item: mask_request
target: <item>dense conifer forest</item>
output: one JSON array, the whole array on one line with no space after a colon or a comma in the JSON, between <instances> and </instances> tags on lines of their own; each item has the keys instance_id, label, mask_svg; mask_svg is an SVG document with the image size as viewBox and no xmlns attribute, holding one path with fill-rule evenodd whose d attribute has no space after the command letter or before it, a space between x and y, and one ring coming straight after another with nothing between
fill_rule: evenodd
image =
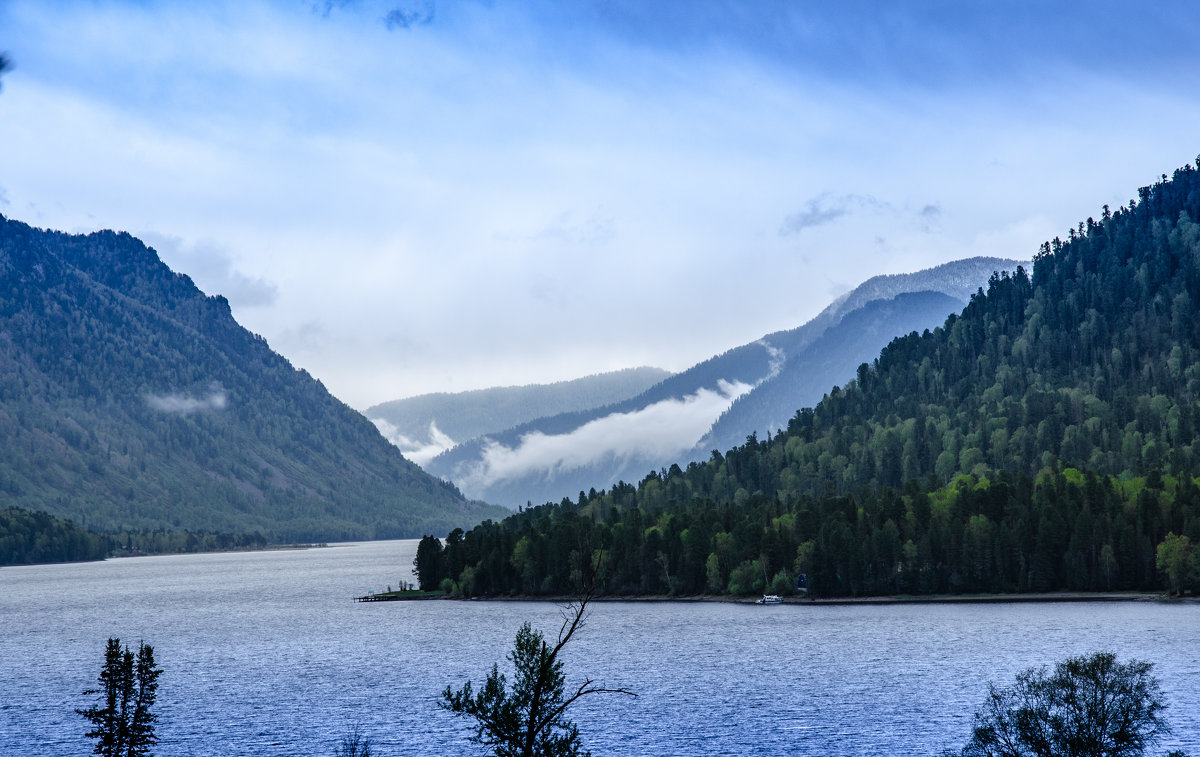
<instances>
[{"instance_id":1,"label":"dense conifer forest","mask_svg":"<svg viewBox=\"0 0 1200 757\"><path fill-rule=\"evenodd\" d=\"M54 517L46 513L13 507L0 509L0 566L30 564L99 560L112 556L123 556L263 548L270 542L260 533L244 534L159 530L143 530L119 533L97 533L80 527L71 521Z\"/></svg>"},{"instance_id":2,"label":"dense conifer forest","mask_svg":"<svg viewBox=\"0 0 1200 757\"><path fill-rule=\"evenodd\" d=\"M85 561L102 559L109 554L111 546L109 539L101 535L88 531L69 521L53 517L45 513L11 507L0 509L0 566L55 562Z\"/></svg>"},{"instance_id":3,"label":"dense conifer forest","mask_svg":"<svg viewBox=\"0 0 1200 757\"><path fill-rule=\"evenodd\" d=\"M1152 589L1162 587L1172 554L1183 586L1199 582L1193 544L1200 540L1200 451L1196 439L1200 415L1200 163L1138 190L1138 200L1085 221L1040 248L1030 272L996 276L940 328L897 338L848 385L833 388L816 407L797 411L786 431L764 441L755 438L707 461L650 473L637 486L622 483L451 535L444 546L427 539L418 558L422 585L469 594L553 594L569 591L581 563L602 547L610 563L605 590L616 594L789 593L802 573L812 594L825 596L945 592Z\"/></svg>"},{"instance_id":4,"label":"dense conifer forest","mask_svg":"<svg viewBox=\"0 0 1200 757\"><path fill-rule=\"evenodd\" d=\"M128 234L105 231L81 236L45 231L0 216L0 490L2 503L73 520L85 528L109 532L180 531L260 533L272 541L321 541L354 538L395 538L477 522L485 515L505 512L465 500L453 486L431 477L401 455L365 418L331 396L322 384L272 351L264 340L239 326L223 296L205 296L187 276L171 271L153 251Z\"/></svg>"}]
</instances>

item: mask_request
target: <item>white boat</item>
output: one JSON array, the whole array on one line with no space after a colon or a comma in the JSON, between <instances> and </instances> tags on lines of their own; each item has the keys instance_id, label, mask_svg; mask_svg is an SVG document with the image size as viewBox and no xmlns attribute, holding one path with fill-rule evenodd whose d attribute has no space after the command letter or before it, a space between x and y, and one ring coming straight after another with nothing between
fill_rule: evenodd
<instances>
[{"instance_id":1,"label":"white boat","mask_svg":"<svg viewBox=\"0 0 1200 757\"><path fill-rule=\"evenodd\" d=\"M756 604L781 604L783 601L779 595L769 594L764 594L760 600L756 600Z\"/></svg>"}]
</instances>

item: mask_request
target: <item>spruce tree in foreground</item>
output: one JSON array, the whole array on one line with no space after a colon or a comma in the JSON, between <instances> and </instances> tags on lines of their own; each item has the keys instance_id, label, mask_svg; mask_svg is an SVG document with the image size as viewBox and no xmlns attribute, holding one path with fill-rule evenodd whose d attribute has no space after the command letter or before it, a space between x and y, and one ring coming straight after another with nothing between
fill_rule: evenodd
<instances>
[{"instance_id":1,"label":"spruce tree in foreground","mask_svg":"<svg viewBox=\"0 0 1200 757\"><path fill-rule=\"evenodd\" d=\"M158 740L153 728L158 716L150 711L156 699L157 680L162 671L155 664L152 646L140 642L136 654L127 646L122 648L119 638L109 638L105 652L104 663L98 679L101 688L84 691L86 695L101 695L101 704L75 711L90 721L94 727L85 735L96 740L92 753L106 757L149 757L151 748Z\"/></svg>"}]
</instances>

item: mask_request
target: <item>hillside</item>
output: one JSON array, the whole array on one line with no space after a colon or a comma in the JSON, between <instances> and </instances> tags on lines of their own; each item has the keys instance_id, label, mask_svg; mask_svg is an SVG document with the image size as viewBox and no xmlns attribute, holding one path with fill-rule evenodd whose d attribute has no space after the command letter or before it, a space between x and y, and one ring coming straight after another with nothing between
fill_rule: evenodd
<instances>
[{"instance_id":1,"label":"hillside","mask_svg":"<svg viewBox=\"0 0 1200 757\"><path fill-rule=\"evenodd\" d=\"M781 348L782 354L792 356L780 364L775 371L747 393L736 398L697 445L699 450L724 450L743 443L751 433L766 437L785 428L798 407L812 407L834 386L844 383L864 360L873 359L896 335L933 328L943 323L947 315L960 310L967 302L939 292L920 291L899 294L892 298L869 301L845 314L817 338L801 347Z\"/></svg>"},{"instance_id":2,"label":"hillside","mask_svg":"<svg viewBox=\"0 0 1200 757\"><path fill-rule=\"evenodd\" d=\"M259 532L275 540L323 540L406 536L476 522L495 511L466 501L454 487L428 476L383 439L369 421L331 396L317 380L298 370L235 322L223 297L206 297L187 276L171 271L154 252L128 234L103 231L83 236L40 230L0 216L0 450L0 495L4 504L50 513L98 530L183 529L237 533Z\"/></svg>"},{"instance_id":3,"label":"hillside","mask_svg":"<svg viewBox=\"0 0 1200 757\"><path fill-rule=\"evenodd\" d=\"M1200 406L1200 159L1138 192L1138 201L1085 222L1040 248L1032 270L993 276L987 288L937 330L897 338L874 362L861 365L854 380L794 416L786 430L763 443L756 439L699 463L587 496L581 503L542 506L459 537L429 569L477 592L555 592L569 587L570 551L604 544L614 566L608 590L619 593L790 592L802 573L815 593L829 595L913 592L1146 589L1200 584L1200 560L1191 546L1200 540L1200 447L1196 443ZM491 553L508 549L523 558L514 565L496 563Z\"/></svg>"},{"instance_id":4,"label":"hillside","mask_svg":"<svg viewBox=\"0 0 1200 757\"><path fill-rule=\"evenodd\" d=\"M711 451L744 441L753 431L765 432L785 426L797 407L814 404L829 388L852 377L857 365L878 355L881 348L899 334L938 326L996 271L1016 268L1016 261L976 257L911 274L874 277L833 303L807 324L739 346L670 377L629 400L593 410L546 417L460 444L424 464L427 471L456 483L471 496L511 506L575 496L581 491L639 479L648 471L708 457Z\"/></svg>"},{"instance_id":5,"label":"hillside","mask_svg":"<svg viewBox=\"0 0 1200 757\"><path fill-rule=\"evenodd\" d=\"M454 393L435 393L381 403L367 409L364 414L410 459L420 464L460 442L499 432L542 417L584 411L617 403L637 395L672 375L668 371L651 367L639 367L588 376L578 379L547 384L501 387Z\"/></svg>"}]
</instances>

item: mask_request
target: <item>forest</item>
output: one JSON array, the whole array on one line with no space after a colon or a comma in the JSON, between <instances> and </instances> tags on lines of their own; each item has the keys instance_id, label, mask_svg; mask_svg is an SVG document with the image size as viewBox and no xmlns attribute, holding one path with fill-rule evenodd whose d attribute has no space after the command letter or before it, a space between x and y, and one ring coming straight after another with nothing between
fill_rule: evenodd
<instances>
[{"instance_id":1,"label":"forest","mask_svg":"<svg viewBox=\"0 0 1200 757\"><path fill-rule=\"evenodd\" d=\"M589 561L603 555L603 591L620 595L796 594L799 581L812 597L1070 591L1155 590L1162 586L1156 564L1163 544L1176 537L1194 543L1200 523L1200 489L1194 479L1177 480L1159 475L1122 481L1069 468L1057 473L1047 469L1035 478L1001 473L993 479L963 473L949 485L926 491L914 480L900 492L889 488L847 496L799 497L789 503L757 493L742 504L671 500L669 505L649 512L631 503L637 491L627 485L581 505L549 505L530 509L501 523L487 522L469 532L455 530L442 542L427 536L416 559L422 589L461 595L571 595Z\"/></svg>"},{"instance_id":2,"label":"forest","mask_svg":"<svg viewBox=\"0 0 1200 757\"><path fill-rule=\"evenodd\" d=\"M321 383L270 349L265 340L238 325L224 297L204 295L187 276L170 271L155 252L128 234L105 231L82 236L46 231L0 216L0 448L0 497L8 504L74 520L84 528L102 531L213 531L263 535L275 542L404 537L475 522L504 511L465 500L453 486L429 476L383 439L369 421L330 395Z\"/></svg>"},{"instance_id":3,"label":"forest","mask_svg":"<svg viewBox=\"0 0 1200 757\"><path fill-rule=\"evenodd\" d=\"M118 533L98 533L84 529L71 521L55 517L43 512L14 507L0 508L0 566L100 560L112 556L126 556L146 554L163 554L263 548L270 542L260 533L244 534L165 530L143 530Z\"/></svg>"},{"instance_id":4,"label":"forest","mask_svg":"<svg viewBox=\"0 0 1200 757\"><path fill-rule=\"evenodd\" d=\"M997 274L941 327L897 338L843 387L835 387L813 408L799 409L783 433L713 454L706 462L651 472L635 486L624 482L449 535L444 545L428 539L418 557L422 585L469 594L557 594L569 589L580 562L601 548L611 564L605 590L616 594L787 593L803 573L810 593L823 596L942 592L1148 589L1164 587L1173 554L1177 589L1197 584L1195 544L1200 537L1196 492L1200 382L1200 158L1138 192L1126 207L1104 210L1039 248L1031 273Z\"/></svg>"},{"instance_id":5,"label":"forest","mask_svg":"<svg viewBox=\"0 0 1200 757\"><path fill-rule=\"evenodd\" d=\"M107 556L112 548L109 539L101 535L88 531L69 521L53 517L43 512L32 511L14 507L0 508L0 566L57 562L99 560Z\"/></svg>"}]
</instances>

